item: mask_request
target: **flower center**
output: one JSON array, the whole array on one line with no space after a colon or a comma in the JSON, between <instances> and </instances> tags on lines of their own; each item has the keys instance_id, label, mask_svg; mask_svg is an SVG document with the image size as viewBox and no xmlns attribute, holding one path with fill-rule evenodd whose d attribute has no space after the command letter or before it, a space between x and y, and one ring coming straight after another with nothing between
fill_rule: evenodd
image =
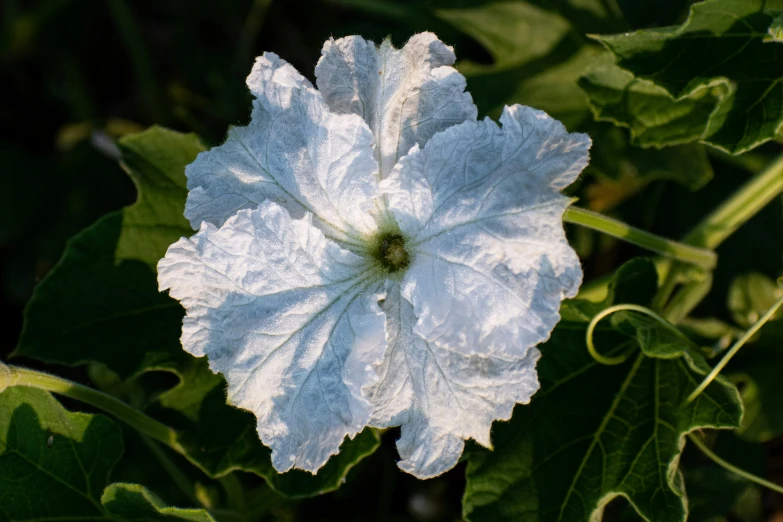
<instances>
[{"instance_id":1,"label":"flower center","mask_svg":"<svg viewBox=\"0 0 783 522\"><path fill-rule=\"evenodd\" d=\"M395 272L406 268L410 262L410 257L404 246L405 241L402 235L398 233L385 233L378 237L376 246L374 250L374 256L380 263L383 268L391 272Z\"/></svg>"}]
</instances>

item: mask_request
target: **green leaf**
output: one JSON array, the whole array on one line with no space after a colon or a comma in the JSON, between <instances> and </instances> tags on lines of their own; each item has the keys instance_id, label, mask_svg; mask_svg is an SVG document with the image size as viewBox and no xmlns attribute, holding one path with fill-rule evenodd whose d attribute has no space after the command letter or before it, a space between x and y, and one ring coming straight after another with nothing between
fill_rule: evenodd
<instances>
[{"instance_id":1,"label":"green leaf","mask_svg":"<svg viewBox=\"0 0 783 522\"><path fill-rule=\"evenodd\" d=\"M460 9L439 9L435 11L437 17L451 24L483 45L494 59L494 65L483 65L465 61L460 63L460 71L468 76L489 72L497 72L510 69L547 55L552 49L570 30L570 24L557 14L520 1L508 2L489 3L476 8Z\"/></svg>"},{"instance_id":2,"label":"green leaf","mask_svg":"<svg viewBox=\"0 0 783 522\"><path fill-rule=\"evenodd\" d=\"M67 412L48 392L30 388L10 387L0 394L0 500L0 520L52 520L69 517L73 520L103 519L104 511L99 499L108 479L110 471L119 459L123 450L120 432L117 426L103 416Z\"/></svg>"},{"instance_id":3,"label":"green leaf","mask_svg":"<svg viewBox=\"0 0 783 522\"><path fill-rule=\"evenodd\" d=\"M764 11L783 7L783 0L706 0L693 4L688 18L681 26L638 31L631 33L595 37L617 57L617 65L633 74L635 78L649 81L662 88L677 101L693 100L708 93L719 98L715 110L705 119L702 111L693 110L687 120L681 120L688 130L682 134L692 133L702 123L705 127L699 138L703 141L733 154L740 154L774 138L783 126L783 47L764 41L774 17ZM624 80L615 72L611 81L618 87ZM626 112L637 113L638 109L633 108ZM610 83L605 76L602 83ZM642 88L648 94L654 91Z\"/></svg>"},{"instance_id":4,"label":"green leaf","mask_svg":"<svg viewBox=\"0 0 783 522\"><path fill-rule=\"evenodd\" d=\"M109 486L104 490L101 501L107 511L117 520L125 520L137 522L148 522L182 520L196 522L215 522L214 518L206 511L202 509L189 509L177 508L168 506L150 491L142 486L134 484L116 483Z\"/></svg>"},{"instance_id":5,"label":"green leaf","mask_svg":"<svg viewBox=\"0 0 783 522\"><path fill-rule=\"evenodd\" d=\"M115 261L131 260L143 262L155 270L158 261L165 253L170 244L183 236L191 235L193 231L183 213L183 207L187 192L184 169L204 147L195 135L178 133L161 127L153 127L145 132L129 135L119 141L122 163L138 190L138 198L135 204L122 211L122 227L116 244Z\"/></svg>"},{"instance_id":6,"label":"green leaf","mask_svg":"<svg viewBox=\"0 0 783 522\"><path fill-rule=\"evenodd\" d=\"M468 79L468 89L481 112L496 117L505 105L519 103L540 109L561 120L570 128L575 127L589 116L587 101L576 82L585 70L586 66L601 50L595 45L582 46L573 38L571 24L559 13L525 2L492 2L468 8L436 9L435 15L478 41L493 58L494 64L480 64L468 61L458 62L458 68ZM569 13L573 11L570 4L559 4Z\"/></svg>"},{"instance_id":7,"label":"green leaf","mask_svg":"<svg viewBox=\"0 0 783 522\"><path fill-rule=\"evenodd\" d=\"M121 432L113 422L103 416L69 412L47 392L27 387L11 387L0 393L0 482L2 489L0 496L0 521L114 520L133 520L137 522L165 520L215 521L206 511L199 509L182 509L167 507L153 494L141 486L130 484L114 484L106 487L111 471L123 452Z\"/></svg>"},{"instance_id":8,"label":"green leaf","mask_svg":"<svg viewBox=\"0 0 783 522\"><path fill-rule=\"evenodd\" d=\"M183 312L179 304L157 290L155 265L171 243L192 232L182 212L186 195L184 168L203 148L196 137L156 127L145 132L127 137L120 142L124 163L139 191L139 197L134 205L104 217L71 239L62 260L37 287L26 309L23 332L14 355L21 355L48 362L72 366L92 362L100 362L125 378L158 366L184 363L188 358L178 346Z\"/></svg>"},{"instance_id":9,"label":"green leaf","mask_svg":"<svg viewBox=\"0 0 783 522\"><path fill-rule=\"evenodd\" d=\"M105 369L90 372L109 390L137 407L151 406L149 412L179 430L189 460L213 478L239 469L263 476L272 487L289 496L310 496L339 488L352 466L377 449L380 440L372 429L343 444L342 450L315 476L299 471L279 476L271 466L269 450L258 439L255 416L225 404L225 380L209 370L206 359L196 359L181 349L180 339L183 311L178 302L158 292L155 266L170 244L193 233L183 215L187 192L184 169L203 148L196 137L157 127L121 139L122 162L140 192L136 204L104 217L72 239L61 261L38 287L26 309L24 329L15 354L70 366L99 362ZM144 386L144 378L157 370L175 374L180 382L174 388L162 391ZM117 378L106 377L112 371Z\"/></svg>"},{"instance_id":10,"label":"green leaf","mask_svg":"<svg viewBox=\"0 0 783 522\"><path fill-rule=\"evenodd\" d=\"M673 145L688 143L702 139L707 128L708 121L721 99L727 92L726 86L720 85L705 87L682 99L676 101L667 91L651 82L636 77L605 59L593 63L585 75L578 80L578 85L588 94L590 106L596 119L600 121L608 121L631 130L632 143L645 147Z\"/></svg>"},{"instance_id":11,"label":"green leaf","mask_svg":"<svg viewBox=\"0 0 783 522\"><path fill-rule=\"evenodd\" d=\"M678 463L685 434L703 428L733 428L739 425L742 409L737 389L722 378L717 379L691 404L682 404L710 368L689 343L679 342L662 326L634 321L630 340L608 321L600 323L596 343L600 352L616 356L630 345L641 346L624 364L603 367L590 357L585 346L586 322L562 321L542 348L539 376L542 386L530 405L517 407L510 423L496 425L493 435L494 450L471 453L467 471L467 486L463 502L464 515L470 521L528 519L571 522L601 520L604 507L616 496L625 496L640 516L646 521L684 521L688 510ZM638 282L655 280L653 263L638 260L620 270L615 280L614 302L622 302L628 296L651 298L651 292Z\"/></svg>"},{"instance_id":12,"label":"green leaf","mask_svg":"<svg viewBox=\"0 0 783 522\"><path fill-rule=\"evenodd\" d=\"M526 6L515 11L510 7L509 12L520 12L527 7L531 7L555 13L570 23L579 34L617 32L627 28L622 11L610 2L603 0L529 0L525 1L497 0L432 0L432 6L437 10L441 9L448 10L480 10L486 7L507 4L522 4ZM513 30L517 27L512 25L501 26ZM516 38L523 38L523 35L517 35ZM515 37L506 37L507 40ZM679 2L683 0L670 0Z\"/></svg>"}]
</instances>

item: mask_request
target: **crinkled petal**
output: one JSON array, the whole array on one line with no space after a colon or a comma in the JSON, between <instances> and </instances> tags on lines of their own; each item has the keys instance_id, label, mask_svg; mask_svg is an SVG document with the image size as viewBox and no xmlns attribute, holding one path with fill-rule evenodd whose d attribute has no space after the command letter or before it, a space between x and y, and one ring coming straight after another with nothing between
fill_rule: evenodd
<instances>
[{"instance_id":1,"label":"crinkled petal","mask_svg":"<svg viewBox=\"0 0 783 522\"><path fill-rule=\"evenodd\" d=\"M367 388L374 385L377 378L372 366L379 363L386 345L384 315L377 303L383 294L383 283L368 272L368 262L331 242L306 218L294 221L283 207L266 201L255 210L240 210L219 228L205 221L196 235L173 244L158 266L160 288L179 300L188 312L183 324L182 343L185 350L196 356L208 356L211 370L222 373L228 382L228 402L253 412L258 417L258 431L262 441L273 449L272 463L280 473L294 467L314 472L336 453L345 436L353 437L366 426L373 409L366 398Z\"/></svg>"},{"instance_id":2,"label":"crinkled petal","mask_svg":"<svg viewBox=\"0 0 783 522\"><path fill-rule=\"evenodd\" d=\"M570 201L559 191L575 180L588 161L589 138L583 134L569 134L561 124L541 111L516 105L505 110L501 118L502 129L490 120L462 123L434 136L425 146L403 158L388 179L381 183L391 210L406 238L406 245L413 258L402 283L402 295L413 304L418 321L413 330L432 344L465 353L524 355L529 348L547 339L558 320L561 299L576 295L583 273L577 256L566 240L562 223L563 214Z\"/></svg>"},{"instance_id":3,"label":"crinkled petal","mask_svg":"<svg viewBox=\"0 0 783 522\"><path fill-rule=\"evenodd\" d=\"M399 467L421 479L437 476L455 466L463 452L465 439L471 438L489 448L491 423L495 420L509 420L515 403L527 403L539 387L535 367L539 351L531 348L523 358L501 358L493 356L467 355L444 349L425 340L413 332L416 321L412 305L400 295L399 283L390 282L383 308L387 315L388 348L383 362L379 367L380 381L372 396L376 409L370 424L377 427L401 426L401 436L397 443L400 457Z\"/></svg>"},{"instance_id":4,"label":"crinkled petal","mask_svg":"<svg viewBox=\"0 0 783 522\"><path fill-rule=\"evenodd\" d=\"M273 200L286 208L296 218L307 212L313 213L315 224L330 237L347 243L358 242L355 237L375 231L374 222L366 211L372 197L377 194L377 163L373 156L372 135L367 125L356 115L331 113L322 97L303 76L290 65L271 52L258 58L246 82L255 97L250 125L244 127L232 127L225 143L199 155L186 169L189 191L185 214L195 229L204 221L219 227L239 209L253 208L266 199Z\"/></svg>"},{"instance_id":5,"label":"crinkled petal","mask_svg":"<svg viewBox=\"0 0 783 522\"><path fill-rule=\"evenodd\" d=\"M466 79L451 66L456 59L452 48L442 43L434 34L426 32L413 36L402 49L396 50L387 38L380 47L357 36L351 36L326 42L316 69L317 84L331 110L339 113L360 115L369 125L374 135L381 176L386 177L400 157L404 156L417 143L422 145L438 132L463 121L476 119L477 110L469 93L464 92Z\"/></svg>"}]
</instances>

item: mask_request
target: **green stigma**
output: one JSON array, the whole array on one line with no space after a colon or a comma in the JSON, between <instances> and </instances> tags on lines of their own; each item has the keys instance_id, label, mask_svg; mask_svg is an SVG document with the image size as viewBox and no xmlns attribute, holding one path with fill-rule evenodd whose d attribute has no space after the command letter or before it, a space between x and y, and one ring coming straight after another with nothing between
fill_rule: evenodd
<instances>
[{"instance_id":1,"label":"green stigma","mask_svg":"<svg viewBox=\"0 0 783 522\"><path fill-rule=\"evenodd\" d=\"M403 236L398 233L384 233L377 238L375 246L373 250L373 257L376 258L383 268L391 272L395 272L406 268L410 262L410 257L405 247L405 241Z\"/></svg>"}]
</instances>

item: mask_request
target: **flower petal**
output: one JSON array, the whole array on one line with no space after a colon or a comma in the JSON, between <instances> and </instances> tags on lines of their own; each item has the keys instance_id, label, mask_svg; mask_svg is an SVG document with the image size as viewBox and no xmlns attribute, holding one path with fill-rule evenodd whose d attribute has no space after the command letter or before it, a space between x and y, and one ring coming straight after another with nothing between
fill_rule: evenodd
<instances>
[{"instance_id":1,"label":"flower petal","mask_svg":"<svg viewBox=\"0 0 783 522\"><path fill-rule=\"evenodd\" d=\"M422 479L433 477L451 469L458 461L463 451L465 439L472 438L484 446L490 447L490 431L493 420L510 418L515 403L527 403L539 387L535 367L540 352L530 349L524 358L505 359L492 356L466 355L443 349L423 339L412 331L416 322L412 305L400 295L399 283L390 282L383 308L387 315L387 335L389 342L386 356L379 368L380 381L373 394L376 410L370 424L377 427L403 426L397 445L402 460L398 463L400 468Z\"/></svg>"},{"instance_id":2,"label":"flower petal","mask_svg":"<svg viewBox=\"0 0 783 522\"><path fill-rule=\"evenodd\" d=\"M266 201L255 210L241 210L220 228L205 222L196 235L173 244L158 266L160 288L179 300L188 312L183 324L182 343L185 350L196 356L208 356L211 369L226 376L229 402L253 412L258 418L258 431L262 441L273 449L272 463L280 473L294 467L314 472L337 452L346 435L352 437L365 427L373 409L364 397L377 378L371 366L378 364L386 346L384 316L377 303L383 292L383 283L370 272L366 261L331 242L306 218L294 221L283 207Z\"/></svg>"},{"instance_id":3,"label":"flower petal","mask_svg":"<svg viewBox=\"0 0 783 522\"><path fill-rule=\"evenodd\" d=\"M413 36L401 50L395 49L387 38L380 47L357 36L351 36L335 40L331 38L324 45L321 58L315 70L318 87L332 111L345 114L358 114L368 123L375 137L381 176L386 177L400 157L404 156L415 143L422 145L437 132L464 121L476 119L477 110L469 93L464 92L466 79L452 67L455 57L452 48L442 43L434 34L425 32Z\"/></svg>"},{"instance_id":4,"label":"flower petal","mask_svg":"<svg viewBox=\"0 0 783 522\"><path fill-rule=\"evenodd\" d=\"M559 318L559 306L564 296L575 296L583 276L578 258L567 242L562 225L562 215L570 201L559 191L573 181L588 162L589 137L582 134L569 134L561 124L540 111L519 105L506 109L501 117L502 129L489 120L462 123L434 136L422 150L415 150L402 159L389 178L381 183L391 210L401 228L413 260L404 277L401 293L413 304L418 321L413 331L435 345L465 353L524 355L528 348L546 340Z\"/></svg>"},{"instance_id":5,"label":"flower petal","mask_svg":"<svg viewBox=\"0 0 783 522\"><path fill-rule=\"evenodd\" d=\"M226 143L199 155L186 170L189 192L185 214L195 229L204 221L220 226L239 209L254 208L262 201L270 199L282 205L296 218L308 211L314 215L314 223L329 236L347 243L356 242L353 237L375 231L374 222L365 210L369 201L377 192L377 163L373 156L371 131L359 116L339 115L329 111L322 97L303 76L290 65L272 53L266 53L257 59L246 83L256 98L249 126L230 128Z\"/></svg>"}]
</instances>

